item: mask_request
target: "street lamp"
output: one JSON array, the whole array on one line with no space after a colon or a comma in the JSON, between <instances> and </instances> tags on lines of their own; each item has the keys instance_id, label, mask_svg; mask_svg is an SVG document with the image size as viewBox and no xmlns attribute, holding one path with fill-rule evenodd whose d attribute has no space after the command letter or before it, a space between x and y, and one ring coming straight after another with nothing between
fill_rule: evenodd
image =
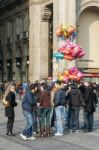
<instances>
[{"instance_id":1,"label":"street lamp","mask_svg":"<svg viewBox=\"0 0 99 150\"><path fill-rule=\"evenodd\" d=\"M27 65L29 65L29 60L27 60Z\"/></svg>"},{"instance_id":2,"label":"street lamp","mask_svg":"<svg viewBox=\"0 0 99 150\"><path fill-rule=\"evenodd\" d=\"M17 62L16 65L19 66L20 66L20 62Z\"/></svg>"},{"instance_id":3,"label":"street lamp","mask_svg":"<svg viewBox=\"0 0 99 150\"><path fill-rule=\"evenodd\" d=\"M10 65L9 61L7 64L7 67L11 66Z\"/></svg>"}]
</instances>

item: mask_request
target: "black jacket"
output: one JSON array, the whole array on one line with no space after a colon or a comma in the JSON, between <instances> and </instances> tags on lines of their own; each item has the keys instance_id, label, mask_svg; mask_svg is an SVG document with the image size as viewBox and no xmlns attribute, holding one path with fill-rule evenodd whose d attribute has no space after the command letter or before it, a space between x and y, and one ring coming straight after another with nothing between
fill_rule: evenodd
<instances>
[{"instance_id":1,"label":"black jacket","mask_svg":"<svg viewBox=\"0 0 99 150\"><path fill-rule=\"evenodd\" d=\"M6 100L10 102L10 106L5 108L5 116L10 117L14 117L15 115L14 111L14 107L18 105L17 104L15 101L15 93L11 92L10 91L6 98Z\"/></svg>"},{"instance_id":2,"label":"black jacket","mask_svg":"<svg viewBox=\"0 0 99 150\"><path fill-rule=\"evenodd\" d=\"M30 91L26 93L23 100L22 105L22 109L31 113L33 112L33 107L37 105L36 99L36 95L34 94Z\"/></svg>"},{"instance_id":3,"label":"black jacket","mask_svg":"<svg viewBox=\"0 0 99 150\"><path fill-rule=\"evenodd\" d=\"M93 90L92 88L88 87L87 86L86 90L84 103L85 103L84 107L84 111L87 112L95 112L96 108L96 104L98 103L98 99L96 94Z\"/></svg>"},{"instance_id":4,"label":"black jacket","mask_svg":"<svg viewBox=\"0 0 99 150\"><path fill-rule=\"evenodd\" d=\"M66 102L66 93L64 89L60 89L56 91L54 97L54 105L55 107L60 106L65 106Z\"/></svg>"},{"instance_id":5,"label":"black jacket","mask_svg":"<svg viewBox=\"0 0 99 150\"><path fill-rule=\"evenodd\" d=\"M76 89L71 89L67 96L68 102L69 107L82 107L83 105L83 98L81 93L80 90Z\"/></svg>"}]
</instances>

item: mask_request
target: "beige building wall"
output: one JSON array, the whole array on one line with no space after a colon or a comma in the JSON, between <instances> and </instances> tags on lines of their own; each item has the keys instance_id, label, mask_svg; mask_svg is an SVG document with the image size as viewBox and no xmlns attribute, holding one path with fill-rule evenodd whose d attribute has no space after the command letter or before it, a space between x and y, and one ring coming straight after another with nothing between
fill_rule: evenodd
<instances>
[{"instance_id":1,"label":"beige building wall","mask_svg":"<svg viewBox=\"0 0 99 150\"><path fill-rule=\"evenodd\" d=\"M85 50L86 54L81 60L81 61L78 62L78 66L81 68L99 68L99 16L98 12L94 9L94 6L92 10L92 8L87 9L83 12L81 13L79 23L79 31L78 38L77 42L82 45Z\"/></svg>"}]
</instances>

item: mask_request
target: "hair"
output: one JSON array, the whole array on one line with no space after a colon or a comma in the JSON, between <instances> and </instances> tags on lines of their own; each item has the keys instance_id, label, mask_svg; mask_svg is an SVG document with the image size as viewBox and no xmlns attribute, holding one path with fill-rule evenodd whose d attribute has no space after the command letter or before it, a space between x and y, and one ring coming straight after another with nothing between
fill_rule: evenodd
<instances>
[{"instance_id":1,"label":"hair","mask_svg":"<svg viewBox=\"0 0 99 150\"><path fill-rule=\"evenodd\" d=\"M13 85L14 88L15 86L12 81L8 86L5 92L4 97L7 97L8 93L9 95L10 89Z\"/></svg>"},{"instance_id":2,"label":"hair","mask_svg":"<svg viewBox=\"0 0 99 150\"><path fill-rule=\"evenodd\" d=\"M71 84L71 88L74 89L78 89L78 85L74 80Z\"/></svg>"},{"instance_id":3,"label":"hair","mask_svg":"<svg viewBox=\"0 0 99 150\"><path fill-rule=\"evenodd\" d=\"M31 89L29 90L32 90L36 88L37 87L38 89L38 84L36 83L32 84L31 84L29 88Z\"/></svg>"},{"instance_id":4,"label":"hair","mask_svg":"<svg viewBox=\"0 0 99 150\"><path fill-rule=\"evenodd\" d=\"M54 83L61 85L62 83L62 81L58 80Z\"/></svg>"}]
</instances>

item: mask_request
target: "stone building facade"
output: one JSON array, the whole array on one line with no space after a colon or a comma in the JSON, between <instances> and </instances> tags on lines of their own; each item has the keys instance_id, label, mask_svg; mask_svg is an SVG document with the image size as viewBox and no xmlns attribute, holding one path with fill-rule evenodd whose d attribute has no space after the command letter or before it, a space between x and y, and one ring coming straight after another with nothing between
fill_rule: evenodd
<instances>
[{"instance_id":1,"label":"stone building facade","mask_svg":"<svg viewBox=\"0 0 99 150\"><path fill-rule=\"evenodd\" d=\"M98 27L99 20L98 15L99 17L99 0L1 0L0 3L0 81L9 80L14 80L18 81L23 80L29 80L33 81L42 78L46 78L49 76L53 76L55 79L59 69L64 69L64 67L68 67L76 65L83 70L87 70L89 72L95 72L95 73L99 72L98 58L96 54L98 51L99 43L97 39L98 38L99 26ZM60 44L55 34L56 27L61 24L68 24L73 25L77 27L78 35L77 42L83 46L86 50L86 56L81 62L77 61L72 61L74 62L68 64L69 66L63 61L58 63L53 57L53 53L58 50L57 49Z\"/></svg>"},{"instance_id":2,"label":"stone building facade","mask_svg":"<svg viewBox=\"0 0 99 150\"><path fill-rule=\"evenodd\" d=\"M0 81L9 81L14 80L19 81L23 79L23 80L27 80L28 76L28 69L29 63L28 65L29 59L29 12L28 3L27 1L9 0L4 0L0 2Z\"/></svg>"}]
</instances>

